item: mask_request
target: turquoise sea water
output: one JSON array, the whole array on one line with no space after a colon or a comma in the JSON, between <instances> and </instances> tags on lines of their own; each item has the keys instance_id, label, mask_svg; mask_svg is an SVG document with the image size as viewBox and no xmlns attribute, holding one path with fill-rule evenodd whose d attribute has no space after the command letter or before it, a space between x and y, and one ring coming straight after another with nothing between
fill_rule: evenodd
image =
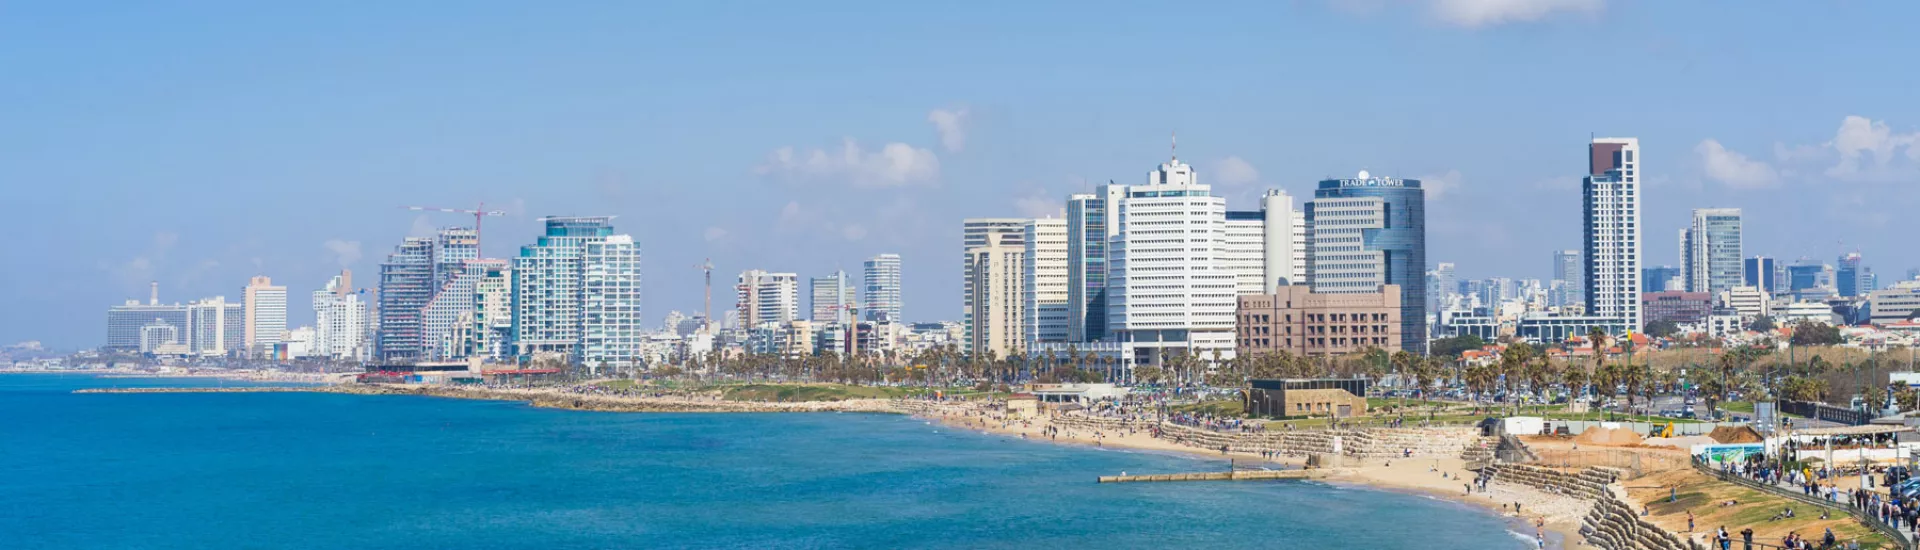
<instances>
[{"instance_id":1,"label":"turquoise sea water","mask_svg":"<svg viewBox=\"0 0 1920 550\"><path fill-rule=\"evenodd\" d=\"M1419 496L1302 482L1095 484L1096 475L1217 469L1222 463L1178 456L1061 446L954 430L901 416L838 414L619 414L534 409L515 403L323 394L70 394L73 388L100 386L216 384L210 381L102 379L68 375L4 375L0 377L0 548L1157 548L1325 548L1528 549L1499 518L1463 506Z\"/></svg>"}]
</instances>

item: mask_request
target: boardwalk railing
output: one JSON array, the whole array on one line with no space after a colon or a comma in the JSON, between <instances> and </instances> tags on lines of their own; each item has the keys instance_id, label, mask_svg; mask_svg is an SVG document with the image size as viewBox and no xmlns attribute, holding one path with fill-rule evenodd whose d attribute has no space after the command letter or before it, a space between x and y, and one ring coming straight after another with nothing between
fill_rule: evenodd
<instances>
[{"instance_id":1,"label":"boardwalk railing","mask_svg":"<svg viewBox=\"0 0 1920 550\"><path fill-rule=\"evenodd\" d=\"M1744 477L1715 469L1697 460L1692 462L1695 469L1715 477L1719 480L1789 498L1803 503L1835 510L1851 516L1890 539L1897 548L1908 550L1916 550L1913 541L1907 538L1895 527L1879 520L1874 514L1838 503L1795 492L1784 488L1748 479Z\"/></svg>"}]
</instances>

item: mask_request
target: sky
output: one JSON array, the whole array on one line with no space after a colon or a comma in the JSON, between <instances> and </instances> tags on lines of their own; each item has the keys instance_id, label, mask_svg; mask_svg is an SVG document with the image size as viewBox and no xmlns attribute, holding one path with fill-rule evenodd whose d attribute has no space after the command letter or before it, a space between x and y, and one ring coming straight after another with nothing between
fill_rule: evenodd
<instances>
[{"instance_id":1,"label":"sky","mask_svg":"<svg viewBox=\"0 0 1920 550\"><path fill-rule=\"evenodd\" d=\"M1681 2L1617 0L1299 0L1233 3L1031 2L192 2L0 3L0 233L10 236L0 279L0 343L34 339L65 350L102 344L106 307L146 296L149 281L159 281L163 303L240 294L249 276L265 275L290 289L290 326L312 324L308 294L345 267L366 287L399 240L472 218L404 210L407 205L505 210L484 224L485 253L506 258L537 235L541 215L610 215L644 247L646 316L701 308L701 262L715 265L716 312L730 307L734 275L752 268L819 276L885 252L903 256L905 317L917 321L960 318L961 219L1057 213L1065 195L1103 182L1136 183L1176 150L1234 209L1258 209L1253 199L1269 187L1308 197L1315 180L1363 171L1426 180L1429 262L1455 262L1460 277L1550 278L1552 250L1578 248L1578 185L1590 136L1638 136L1643 147L1645 254L1650 265L1678 263L1677 235L1694 207L1744 208L1746 254L1825 260L1856 249L1886 282L1920 265L1909 216L1920 204L1920 73L1909 23L1920 19L1920 2Z\"/></svg>"}]
</instances>

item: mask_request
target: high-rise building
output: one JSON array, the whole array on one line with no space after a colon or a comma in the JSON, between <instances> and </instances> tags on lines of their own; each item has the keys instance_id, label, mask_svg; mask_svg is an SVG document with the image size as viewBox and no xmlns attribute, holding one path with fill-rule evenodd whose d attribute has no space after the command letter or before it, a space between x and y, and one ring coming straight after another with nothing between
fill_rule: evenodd
<instances>
[{"instance_id":1,"label":"high-rise building","mask_svg":"<svg viewBox=\"0 0 1920 550\"><path fill-rule=\"evenodd\" d=\"M1059 218L1040 218L1029 221L1023 235L1023 289L1024 305L1023 337L1026 348L1035 348L1036 344L1066 342L1068 337L1069 288L1068 279L1068 245L1069 237L1067 220Z\"/></svg>"},{"instance_id":2,"label":"high-rise building","mask_svg":"<svg viewBox=\"0 0 1920 550\"><path fill-rule=\"evenodd\" d=\"M587 364L586 324L590 315L615 315L613 322L641 326L638 312L639 250L630 237L616 240L610 217L546 217L543 234L531 245L523 246L511 264L513 314L509 345L514 355L525 358L546 355L597 368L600 359L625 357L624 351L601 348L595 361ZM595 274L597 286L588 287L588 274ZM622 345L618 342L599 341L600 346ZM600 255L588 258L595 250Z\"/></svg>"},{"instance_id":3,"label":"high-rise building","mask_svg":"<svg viewBox=\"0 0 1920 550\"><path fill-rule=\"evenodd\" d=\"M974 324L971 320L974 311L975 291L973 287L975 279L972 272L976 259L971 251L975 248L992 245L1003 245L1024 248L1023 238L1027 219L1019 218L971 218L963 220L963 286L962 290L964 338L962 342L962 353L972 353L971 345L977 340L972 333ZM1017 329L1013 334L1018 335Z\"/></svg>"},{"instance_id":4,"label":"high-rise building","mask_svg":"<svg viewBox=\"0 0 1920 550\"><path fill-rule=\"evenodd\" d=\"M884 321L896 323L904 322L902 309L901 257L896 254L881 254L867 259L863 266L865 301L862 310L863 317L869 321Z\"/></svg>"},{"instance_id":5,"label":"high-rise building","mask_svg":"<svg viewBox=\"0 0 1920 550\"><path fill-rule=\"evenodd\" d=\"M737 297L736 305L742 329L751 330L768 323L783 324L800 319L798 274L792 273L771 273L759 270L748 270L741 273L736 287Z\"/></svg>"},{"instance_id":6,"label":"high-rise building","mask_svg":"<svg viewBox=\"0 0 1920 550\"><path fill-rule=\"evenodd\" d=\"M1236 294L1273 294L1279 286L1305 283L1302 273L1305 265L1295 266L1296 245L1304 240L1296 233L1295 219L1297 215L1291 197L1282 191L1270 189L1262 195L1260 211L1227 211L1226 216L1226 260L1228 268L1236 276Z\"/></svg>"},{"instance_id":7,"label":"high-rise building","mask_svg":"<svg viewBox=\"0 0 1920 550\"><path fill-rule=\"evenodd\" d=\"M1838 295L1844 297L1856 297L1865 295L1872 290L1861 284L1867 272L1863 265L1863 258L1858 252L1844 254L1839 257L1837 263L1837 268L1834 273L1835 289Z\"/></svg>"},{"instance_id":8,"label":"high-rise building","mask_svg":"<svg viewBox=\"0 0 1920 550\"><path fill-rule=\"evenodd\" d=\"M453 280L469 272L463 263L477 258L477 237L473 228L441 228L433 237L407 237L382 264L379 286L379 307L377 314L376 357L383 362L410 361L433 358L432 350L442 344L453 318L471 305L465 293L458 299L441 300L442 307L455 310L430 331L425 325L425 310Z\"/></svg>"},{"instance_id":9,"label":"high-rise building","mask_svg":"<svg viewBox=\"0 0 1920 550\"><path fill-rule=\"evenodd\" d=\"M1657 266L1643 269L1641 288L1643 293L1671 291L1681 292L1684 287L1684 279L1681 268L1670 266ZM1681 284L1673 284L1677 279Z\"/></svg>"},{"instance_id":10,"label":"high-rise building","mask_svg":"<svg viewBox=\"0 0 1920 550\"><path fill-rule=\"evenodd\" d=\"M1683 232L1682 264L1687 276L1687 291L1704 292L1717 295L1726 290L1743 284L1742 212L1736 208L1693 209L1691 227Z\"/></svg>"},{"instance_id":11,"label":"high-rise building","mask_svg":"<svg viewBox=\"0 0 1920 550\"><path fill-rule=\"evenodd\" d=\"M597 375L603 368L627 373L644 366L645 323L642 308L641 249L630 235L617 234L585 242L580 277L580 341L576 360Z\"/></svg>"},{"instance_id":12,"label":"high-rise building","mask_svg":"<svg viewBox=\"0 0 1920 550\"><path fill-rule=\"evenodd\" d=\"M1315 293L1378 293L1383 285L1397 285L1401 292L1401 349L1420 354L1427 350L1424 218L1424 193L1419 180L1377 177L1362 171L1356 178L1322 180L1305 210L1309 246L1307 279Z\"/></svg>"},{"instance_id":13,"label":"high-rise building","mask_svg":"<svg viewBox=\"0 0 1920 550\"><path fill-rule=\"evenodd\" d=\"M511 351L506 344L509 340L512 328L512 276L510 267L501 264L487 269L474 284L473 307L471 314L466 317L470 323L459 356L489 359L505 359Z\"/></svg>"},{"instance_id":14,"label":"high-rise building","mask_svg":"<svg viewBox=\"0 0 1920 550\"><path fill-rule=\"evenodd\" d=\"M219 356L244 348L244 337L247 327L244 304L227 302L223 295L190 303L187 307L189 316L187 338L191 353L209 356Z\"/></svg>"},{"instance_id":15,"label":"high-rise building","mask_svg":"<svg viewBox=\"0 0 1920 550\"><path fill-rule=\"evenodd\" d=\"M498 273L507 268L505 260L466 260L460 262L458 271L448 266L439 271L449 272L446 280L438 286L434 294L420 310L421 358L431 360L443 360L466 357L469 350L462 337L472 327L478 285L490 273Z\"/></svg>"},{"instance_id":16,"label":"high-rise building","mask_svg":"<svg viewBox=\"0 0 1920 550\"><path fill-rule=\"evenodd\" d=\"M1120 234L1109 242L1106 304L1109 338L1123 346L1134 364L1162 365L1164 359L1184 354L1207 360L1232 357L1234 345L1235 276L1226 263L1226 199L1212 196L1210 186L1199 184L1194 169L1174 158L1149 174L1147 185L1127 187L1116 217Z\"/></svg>"},{"instance_id":17,"label":"high-rise building","mask_svg":"<svg viewBox=\"0 0 1920 550\"><path fill-rule=\"evenodd\" d=\"M251 353L259 352L261 346L270 347L281 342L287 327L287 296L285 287L272 285L270 278L262 276L251 277L248 285L243 290L244 315L248 321L244 337L244 346Z\"/></svg>"},{"instance_id":18,"label":"high-rise building","mask_svg":"<svg viewBox=\"0 0 1920 550\"><path fill-rule=\"evenodd\" d=\"M313 356L344 360L359 360L368 357L367 325L367 307L351 284L351 272L343 270L340 275L333 276L322 289L312 292L312 304L316 318Z\"/></svg>"},{"instance_id":19,"label":"high-rise building","mask_svg":"<svg viewBox=\"0 0 1920 550\"><path fill-rule=\"evenodd\" d=\"M1437 263L1436 268L1428 273L1428 313L1437 314L1444 308L1449 295L1458 293L1458 282L1455 270L1455 264L1448 262Z\"/></svg>"},{"instance_id":20,"label":"high-rise building","mask_svg":"<svg viewBox=\"0 0 1920 550\"><path fill-rule=\"evenodd\" d=\"M969 353L999 357L1012 357L1025 351L1023 343L1025 256L1024 237L1004 233L990 234L991 243L970 248L968 253L972 260L966 272L971 278L967 287L970 293L968 318L970 325L967 348Z\"/></svg>"},{"instance_id":21,"label":"high-rise building","mask_svg":"<svg viewBox=\"0 0 1920 550\"><path fill-rule=\"evenodd\" d=\"M856 305L854 290L845 271L837 271L827 276L810 278L809 282L811 314L810 320L818 324L836 323L844 325L852 321L850 308Z\"/></svg>"},{"instance_id":22,"label":"high-rise building","mask_svg":"<svg viewBox=\"0 0 1920 550\"><path fill-rule=\"evenodd\" d=\"M1586 312L1588 316L1612 320L1611 332L1619 334L1642 327L1641 288L1642 233L1638 170L1640 157L1637 138L1596 138L1589 144L1589 171L1582 184L1583 206L1583 285L1586 290Z\"/></svg>"},{"instance_id":23,"label":"high-rise building","mask_svg":"<svg viewBox=\"0 0 1920 550\"><path fill-rule=\"evenodd\" d=\"M1561 307L1585 303L1583 280L1582 257L1580 250L1558 250L1553 253L1552 281L1559 282L1558 292L1550 299L1550 306Z\"/></svg>"},{"instance_id":24,"label":"high-rise building","mask_svg":"<svg viewBox=\"0 0 1920 550\"><path fill-rule=\"evenodd\" d=\"M1920 281L1910 280L1894 284L1887 288L1870 292L1871 308L1869 321L1874 324L1883 326L1897 322L1911 320L1920 315Z\"/></svg>"},{"instance_id":25,"label":"high-rise building","mask_svg":"<svg viewBox=\"0 0 1920 550\"><path fill-rule=\"evenodd\" d=\"M1111 184L1097 187L1093 193L1070 195L1067 200L1068 262L1068 340L1075 342L1089 342L1099 340L1106 336L1107 265L1110 240L1119 234L1119 226L1116 220L1120 201L1126 196L1126 186Z\"/></svg>"},{"instance_id":26,"label":"high-rise building","mask_svg":"<svg viewBox=\"0 0 1920 550\"><path fill-rule=\"evenodd\" d=\"M104 350L149 353L164 345L186 345L189 315L187 306L179 304L163 305L158 302L158 290L155 282L148 302L143 304L136 300L128 300L121 305L111 307L106 314L106 338Z\"/></svg>"},{"instance_id":27,"label":"high-rise building","mask_svg":"<svg viewBox=\"0 0 1920 550\"><path fill-rule=\"evenodd\" d=\"M1743 260L1743 275L1741 285L1746 286L1754 286L1770 294L1776 294L1783 290L1782 280L1780 267L1774 258L1763 256L1753 256Z\"/></svg>"}]
</instances>

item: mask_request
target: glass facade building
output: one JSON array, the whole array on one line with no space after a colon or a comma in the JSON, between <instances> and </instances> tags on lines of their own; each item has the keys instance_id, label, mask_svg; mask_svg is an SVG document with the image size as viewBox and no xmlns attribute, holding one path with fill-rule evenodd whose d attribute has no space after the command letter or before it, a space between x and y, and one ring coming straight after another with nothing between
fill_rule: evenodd
<instances>
[{"instance_id":1,"label":"glass facade building","mask_svg":"<svg viewBox=\"0 0 1920 550\"><path fill-rule=\"evenodd\" d=\"M1377 293L1381 285L1392 284L1401 288L1402 350L1423 354L1427 347L1426 312L1424 191L1419 180L1375 177L1363 172L1357 178L1321 180L1306 208L1308 281L1315 293Z\"/></svg>"}]
</instances>

